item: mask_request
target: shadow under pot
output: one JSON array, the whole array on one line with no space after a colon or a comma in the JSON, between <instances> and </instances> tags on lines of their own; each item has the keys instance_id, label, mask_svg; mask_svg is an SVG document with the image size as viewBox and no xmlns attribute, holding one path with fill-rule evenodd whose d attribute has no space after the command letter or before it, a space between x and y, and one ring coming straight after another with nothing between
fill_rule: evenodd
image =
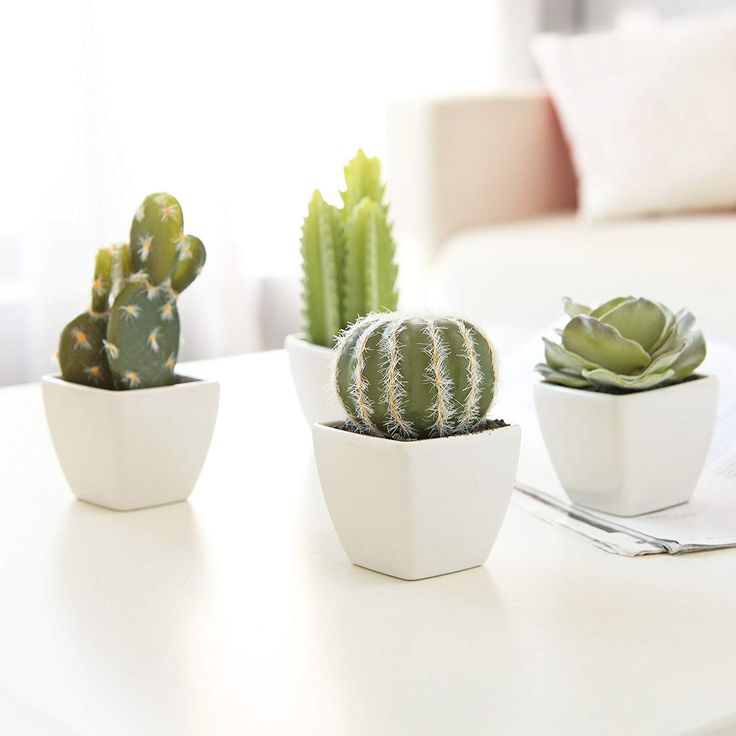
<instances>
[{"instance_id":1,"label":"shadow under pot","mask_svg":"<svg viewBox=\"0 0 736 736\"><path fill-rule=\"evenodd\" d=\"M132 510L186 500L192 492L207 455L215 424L219 400L219 382L180 377L177 383L168 386L133 390L112 390L76 384L51 375L42 378L42 389L47 421L56 453L69 486L78 499L114 510Z\"/></svg>"},{"instance_id":2,"label":"shadow under pot","mask_svg":"<svg viewBox=\"0 0 736 736\"><path fill-rule=\"evenodd\" d=\"M660 510L687 502L691 499L705 462L714 429L718 398L719 384L716 376L700 376L674 385L624 394L613 394L567 387L545 382L534 384L534 398L538 420L549 455L560 482L573 502L591 509L621 516L635 516Z\"/></svg>"}]
</instances>

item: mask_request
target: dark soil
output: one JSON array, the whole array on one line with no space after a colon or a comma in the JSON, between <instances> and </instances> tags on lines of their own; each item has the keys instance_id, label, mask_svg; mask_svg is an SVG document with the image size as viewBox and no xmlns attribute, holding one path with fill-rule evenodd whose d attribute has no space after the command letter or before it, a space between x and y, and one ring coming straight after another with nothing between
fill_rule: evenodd
<instances>
[{"instance_id":1,"label":"dark soil","mask_svg":"<svg viewBox=\"0 0 736 736\"><path fill-rule=\"evenodd\" d=\"M472 432L464 433L461 435L447 435L443 437L431 438L429 439L444 439L452 437L471 435L506 427L511 426L503 420L499 419L486 419ZM328 425L340 430L357 434L368 434L360 430L353 425L348 423L337 423ZM381 438L399 442L415 442L422 441L422 439L409 439L389 437L381 437Z\"/></svg>"}]
</instances>

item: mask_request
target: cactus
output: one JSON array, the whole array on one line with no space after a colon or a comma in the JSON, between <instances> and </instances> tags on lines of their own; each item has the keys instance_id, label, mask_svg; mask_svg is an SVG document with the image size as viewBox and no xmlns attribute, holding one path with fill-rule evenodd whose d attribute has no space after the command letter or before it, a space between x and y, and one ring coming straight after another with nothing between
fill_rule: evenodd
<instances>
[{"instance_id":1,"label":"cactus","mask_svg":"<svg viewBox=\"0 0 736 736\"><path fill-rule=\"evenodd\" d=\"M330 347L341 328L341 292L344 242L338 209L324 201L319 191L315 191L309 204L308 213L302 228L303 298L304 330L312 343Z\"/></svg>"},{"instance_id":2,"label":"cactus","mask_svg":"<svg viewBox=\"0 0 736 736\"><path fill-rule=\"evenodd\" d=\"M455 317L427 318L403 316L395 313L374 313L362 318L340 335L336 348L334 379L336 389L351 424L356 430L378 436L399 439L422 439L468 433L478 430L483 424L494 397L497 379L495 352L490 342L480 329L469 322Z\"/></svg>"},{"instance_id":3,"label":"cactus","mask_svg":"<svg viewBox=\"0 0 736 736\"><path fill-rule=\"evenodd\" d=\"M381 179L381 171L380 162L377 157L368 158L360 148L356 155L344 168L344 174L346 189L340 192L344 207L343 211L346 216L366 197L381 205L386 215L388 209L384 202L385 186Z\"/></svg>"},{"instance_id":4,"label":"cactus","mask_svg":"<svg viewBox=\"0 0 736 736\"><path fill-rule=\"evenodd\" d=\"M206 253L202 242L196 237L183 234L183 218L180 204L168 193L148 195L135 214L130 231L130 246L123 244L99 251L96 262L91 309L67 325L62 332L59 355L63 378L69 381L111 389L133 389L168 385L173 382L179 343L179 321L177 299L199 274L206 260Z\"/></svg>"},{"instance_id":5,"label":"cactus","mask_svg":"<svg viewBox=\"0 0 736 736\"><path fill-rule=\"evenodd\" d=\"M329 347L334 344L340 332L362 315L378 311L391 311L397 308L398 296L396 288L397 268L394 262L395 246L388 217L388 209L383 200L385 188L381 180L379 159L366 157L361 149L344 168L346 188L341 194L343 207L339 209L325 202L320 192L314 191L302 229L303 288L302 292L304 332L310 342Z\"/></svg>"},{"instance_id":6,"label":"cactus","mask_svg":"<svg viewBox=\"0 0 736 736\"><path fill-rule=\"evenodd\" d=\"M63 377L72 382L92 385L103 388L113 388L112 377L105 349L109 314L108 307L111 294L129 274L128 244L117 244L112 246L99 249L95 262L91 302L90 308L70 322L62 331L58 355Z\"/></svg>"}]
</instances>

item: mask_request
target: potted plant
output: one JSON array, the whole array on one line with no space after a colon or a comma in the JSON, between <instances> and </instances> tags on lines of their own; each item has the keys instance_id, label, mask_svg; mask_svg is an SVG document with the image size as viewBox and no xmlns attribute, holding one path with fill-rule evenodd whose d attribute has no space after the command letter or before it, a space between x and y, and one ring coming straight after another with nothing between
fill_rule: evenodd
<instances>
[{"instance_id":1,"label":"potted plant","mask_svg":"<svg viewBox=\"0 0 736 736\"><path fill-rule=\"evenodd\" d=\"M675 314L664 305L644 298L617 297L594 309L565 300L565 309L570 319L560 334L560 344L544 338L546 362L535 367L545 380L534 385L535 405L544 440L559 480L573 502L604 512L625 516L644 514L689 501L705 461L714 427L718 395L718 379L714 376L701 376L694 373L706 355L706 344L692 314L684 309Z\"/></svg>"},{"instance_id":2,"label":"potted plant","mask_svg":"<svg viewBox=\"0 0 736 736\"><path fill-rule=\"evenodd\" d=\"M361 150L344 168L346 188L341 193L342 207L338 208L324 201L319 191L313 193L303 225L301 244L303 278L302 282L303 332L287 336L285 343L297 392L308 422L342 420L345 416L330 384L331 349L341 331L361 316L371 312L396 310L398 298L396 286L397 268L394 262L395 246L388 217L388 208L384 201L384 185L381 180L380 161L376 158L369 158Z\"/></svg>"},{"instance_id":3,"label":"potted plant","mask_svg":"<svg viewBox=\"0 0 736 736\"><path fill-rule=\"evenodd\" d=\"M91 307L69 323L61 333L58 355L62 376L44 376L42 381L45 410L55 450L71 490L80 499L116 510L127 510L184 500L190 495L207 454L216 418L219 396L219 383L178 376L175 371L179 342L178 297L200 273L205 261L205 249L199 238L184 234L180 203L168 193L149 194L133 216L129 243L101 249L96 256Z\"/></svg>"},{"instance_id":4,"label":"potted plant","mask_svg":"<svg viewBox=\"0 0 736 736\"><path fill-rule=\"evenodd\" d=\"M313 428L315 453L322 489L334 526L349 559L359 566L412 581L482 565L491 551L509 503L518 462L521 429L486 417L496 392L497 370L493 346L475 325L457 318L428 319L394 314L369 314L342 333L336 348L334 379L336 391L348 418L347 423L317 423Z\"/></svg>"}]
</instances>

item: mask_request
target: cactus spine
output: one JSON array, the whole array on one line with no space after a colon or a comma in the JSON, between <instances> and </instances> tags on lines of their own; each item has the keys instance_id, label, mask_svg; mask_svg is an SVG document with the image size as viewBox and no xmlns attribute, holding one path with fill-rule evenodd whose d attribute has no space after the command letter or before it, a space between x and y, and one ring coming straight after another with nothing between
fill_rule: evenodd
<instances>
[{"instance_id":1,"label":"cactus spine","mask_svg":"<svg viewBox=\"0 0 736 736\"><path fill-rule=\"evenodd\" d=\"M183 215L178 201L166 192L148 195L135 214L131 228L130 243L99 250L96 262L91 308L64 328L60 341L59 358L63 377L69 381L111 389L143 388L168 385L173 382L179 342L179 322L177 299L199 274L206 260L205 248L198 238L183 233Z\"/></svg>"},{"instance_id":2,"label":"cactus spine","mask_svg":"<svg viewBox=\"0 0 736 736\"><path fill-rule=\"evenodd\" d=\"M495 352L488 338L470 322L454 317L431 319L382 313L373 313L361 319L342 333L337 343L334 378L337 392L352 424L357 430L375 435L400 439L421 439L474 432L482 424L494 398L497 376Z\"/></svg>"},{"instance_id":3,"label":"cactus spine","mask_svg":"<svg viewBox=\"0 0 736 736\"><path fill-rule=\"evenodd\" d=\"M315 191L310 201L302 232L303 286L302 290L304 331L310 342L328 347L333 345L339 333L360 316L371 312L395 310L397 303L395 249L387 207L383 200L385 188L381 180L379 159L366 157L360 149L356 156L344 168L346 188L341 194L343 207L339 209L325 202L320 192Z\"/></svg>"}]
</instances>

